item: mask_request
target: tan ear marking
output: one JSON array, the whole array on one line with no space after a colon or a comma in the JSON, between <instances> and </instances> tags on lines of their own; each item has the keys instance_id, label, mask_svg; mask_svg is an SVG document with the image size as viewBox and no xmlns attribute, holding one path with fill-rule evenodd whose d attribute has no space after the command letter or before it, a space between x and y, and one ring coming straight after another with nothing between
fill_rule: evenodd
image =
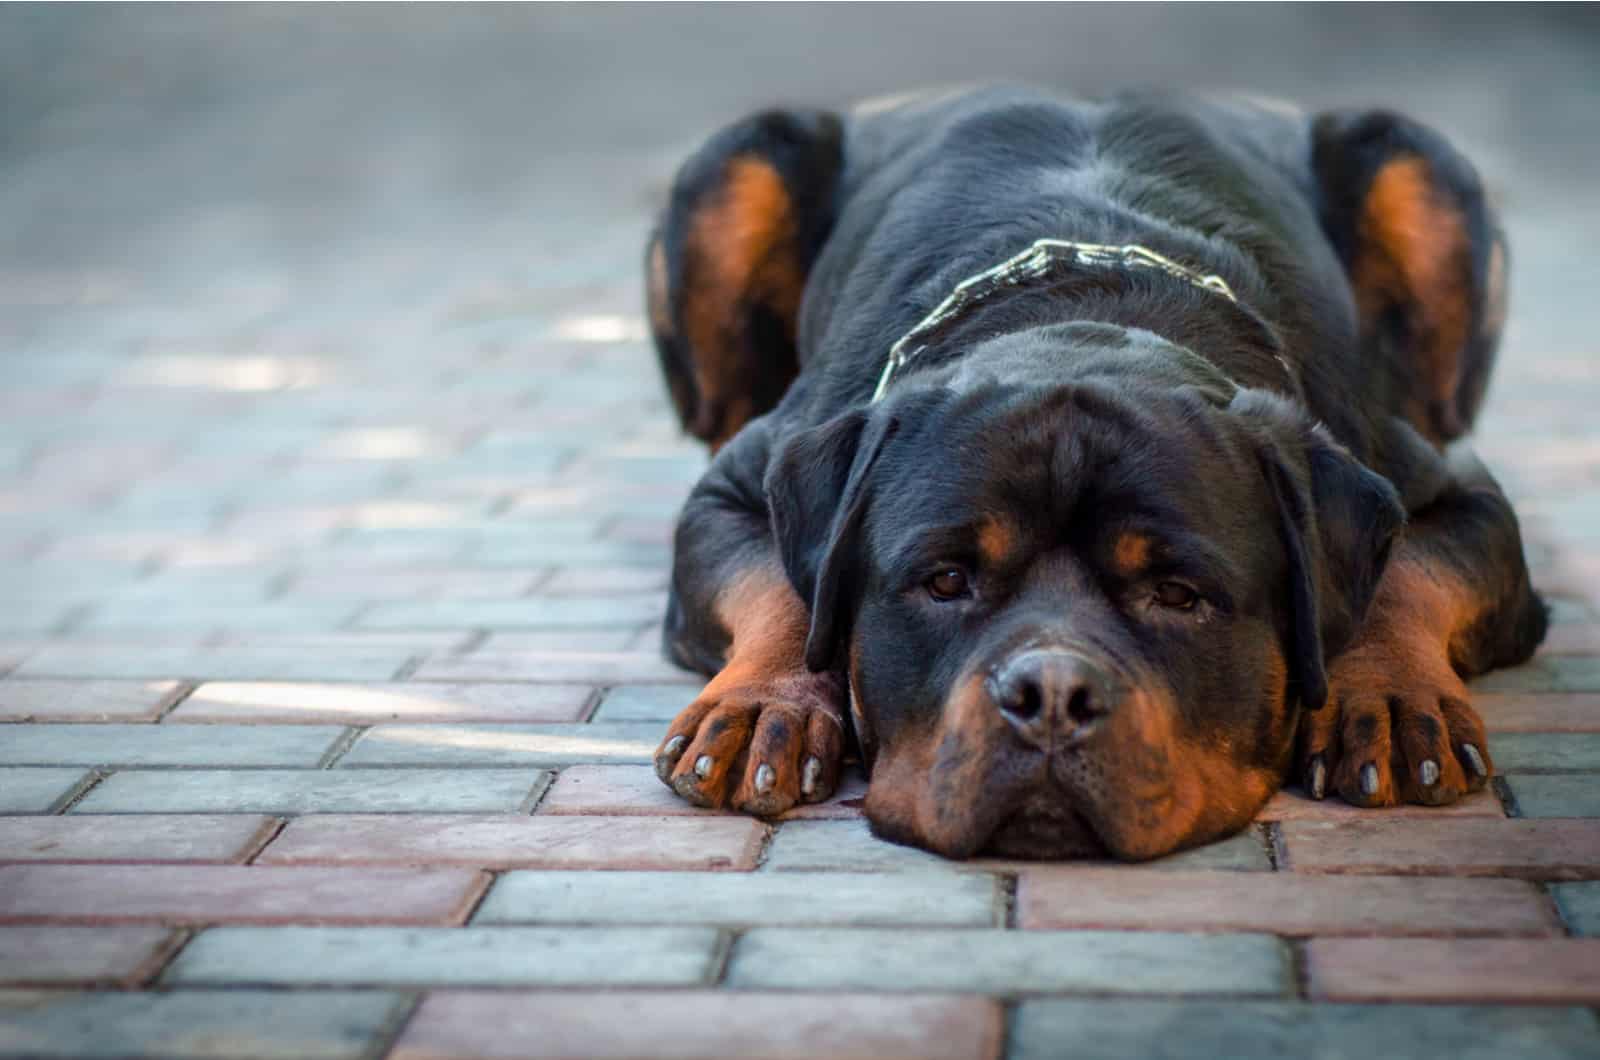
<instances>
[{"instance_id":1,"label":"tan ear marking","mask_svg":"<svg viewBox=\"0 0 1600 1060\"><path fill-rule=\"evenodd\" d=\"M1374 176L1366 197L1359 228L1360 244L1352 275L1362 315L1370 321L1379 319L1387 307L1402 306L1414 331L1422 388L1433 402L1453 405L1472 319L1473 299L1470 246L1460 210L1443 195L1425 159L1411 154L1385 163Z\"/></svg>"}]
</instances>

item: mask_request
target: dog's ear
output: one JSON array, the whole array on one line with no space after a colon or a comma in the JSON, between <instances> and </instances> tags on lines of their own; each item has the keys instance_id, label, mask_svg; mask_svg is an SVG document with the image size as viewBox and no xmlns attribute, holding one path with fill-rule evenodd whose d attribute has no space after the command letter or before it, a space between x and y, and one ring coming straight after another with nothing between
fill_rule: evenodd
<instances>
[{"instance_id":1,"label":"dog's ear","mask_svg":"<svg viewBox=\"0 0 1600 1060\"><path fill-rule=\"evenodd\" d=\"M1364 619L1406 515L1394 486L1358 461L1321 426L1312 424L1300 409L1263 391L1243 390L1230 407L1258 430L1257 458L1276 507L1287 564L1288 621L1287 652L1291 683L1303 707L1319 709L1327 698L1326 662L1350 644Z\"/></svg>"},{"instance_id":2,"label":"dog's ear","mask_svg":"<svg viewBox=\"0 0 1600 1060\"><path fill-rule=\"evenodd\" d=\"M849 633L848 607L859 575L859 536L870 492L869 484L879 452L897 427L893 416L856 408L820 426L788 438L769 465L764 482L773 528L787 575L802 599L809 602L811 622L806 645L806 663L812 671L826 670L833 664L837 646Z\"/></svg>"}]
</instances>

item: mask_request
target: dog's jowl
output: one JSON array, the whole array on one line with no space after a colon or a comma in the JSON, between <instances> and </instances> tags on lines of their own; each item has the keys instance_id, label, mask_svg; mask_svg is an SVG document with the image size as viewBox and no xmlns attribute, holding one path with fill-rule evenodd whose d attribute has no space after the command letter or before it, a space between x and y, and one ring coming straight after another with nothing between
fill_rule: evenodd
<instances>
[{"instance_id":1,"label":"dog's jowl","mask_svg":"<svg viewBox=\"0 0 1600 1060\"><path fill-rule=\"evenodd\" d=\"M1529 657L1544 634L1545 610L1530 586L1513 511L1462 441L1483 400L1505 311L1506 250L1472 167L1435 132L1396 113L1293 114L1283 108L1138 96L1088 104L1012 89L924 97L850 113L767 111L720 132L683 166L645 257L650 318L669 390L685 426L717 453L680 517L665 638L670 657L713 678L667 731L655 760L661 778L688 801L768 816L830 796L852 752L871 776L864 810L877 833L948 855L1151 857L1239 830L1286 780L1362 806L1449 803L1489 781L1494 760L1463 679Z\"/></svg>"}]
</instances>

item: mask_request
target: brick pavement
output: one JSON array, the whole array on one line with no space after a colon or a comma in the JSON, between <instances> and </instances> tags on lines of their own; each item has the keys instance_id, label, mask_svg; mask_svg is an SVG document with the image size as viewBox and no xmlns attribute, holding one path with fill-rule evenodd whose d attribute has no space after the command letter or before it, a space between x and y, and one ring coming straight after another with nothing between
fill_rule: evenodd
<instances>
[{"instance_id":1,"label":"brick pavement","mask_svg":"<svg viewBox=\"0 0 1600 1060\"><path fill-rule=\"evenodd\" d=\"M1525 512L1529 552L1557 610L1549 648L1529 666L1480 683L1501 776L1490 791L1446 810L1357 811L1284 793L1245 835L1150 865L953 863L872 839L859 817L860 786L770 824L699 811L670 798L645 764L659 728L698 687L655 652L672 516L704 458L676 436L643 335L634 273L647 204L676 148L622 175L621 209L540 218L542 238L495 243L482 228L440 259L423 233L345 246L336 271L234 264L195 296L185 273L94 268L0 278L0 914L0 1054L311 1057L856 1055L930 1057L1398 1055L1595 1056L1600 1044L1600 735L1600 361L1529 341L1506 350L1479 444ZM180 230L229 238L222 208ZM1539 204L1522 199L1507 217L1542 233ZM1565 309L1547 299L1530 311L1544 337Z\"/></svg>"},{"instance_id":2,"label":"brick pavement","mask_svg":"<svg viewBox=\"0 0 1600 1060\"><path fill-rule=\"evenodd\" d=\"M0 1052L80 1054L109 1046L165 1055L784 1054L835 1042L840 1053L1048 1056L1059 1042L1144 1051L1178 1020L1188 1049L1377 1038L1445 1049L1469 1026L1481 1048L1577 1055L1599 1048L1600 898L1600 585L1586 559L1600 551L1600 510L1581 519L1540 517L1589 484L1593 469L1541 470L1545 410L1578 401L1508 372L1501 392L1532 391L1524 413L1494 415L1482 444L1529 510L1530 551L1559 595L1553 649L1525 668L1482 683L1502 777L1492 790L1449 809L1369 813L1281 794L1247 835L1147 866L952 863L872 839L859 817L860 785L770 825L696 810L668 796L646 764L657 730L696 688L654 651L672 509L703 460L674 435L642 342L628 279L589 292L625 338L587 344L531 340L560 366L558 388L476 341L440 342L402 379L349 354L293 387L266 371L274 355L208 356L207 372L162 382L171 354L60 355L40 377L13 381L2 436L23 454L0 491L6 584L26 606L7 615L0 710ZM462 420L461 389L485 398L483 422ZM134 443L171 436L158 452Z\"/></svg>"}]
</instances>

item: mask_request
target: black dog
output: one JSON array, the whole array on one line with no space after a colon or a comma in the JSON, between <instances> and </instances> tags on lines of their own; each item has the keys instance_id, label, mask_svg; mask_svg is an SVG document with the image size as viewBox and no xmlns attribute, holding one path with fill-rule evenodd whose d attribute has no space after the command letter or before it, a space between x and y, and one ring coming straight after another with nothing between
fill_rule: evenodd
<instances>
[{"instance_id":1,"label":"black dog","mask_svg":"<svg viewBox=\"0 0 1600 1060\"><path fill-rule=\"evenodd\" d=\"M1514 513L1471 456L1442 448L1470 427L1487 384L1504 309L1505 248L1472 169L1438 134L1390 112L1302 116L1259 104L1131 98L1091 105L1012 89L922 98L849 114L764 112L720 132L683 167L648 255L649 310L668 386L684 425L718 452L680 517L665 644L672 659L716 677L673 723L655 759L660 777L688 801L769 816L832 793L852 731L871 776L865 812L879 834L946 853L1147 858L1239 830L1296 768L1315 798L1330 788L1357 805L1444 804L1487 783L1492 759L1462 678L1528 658L1544 634L1545 609L1529 585Z\"/></svg>"}]
</instances>

